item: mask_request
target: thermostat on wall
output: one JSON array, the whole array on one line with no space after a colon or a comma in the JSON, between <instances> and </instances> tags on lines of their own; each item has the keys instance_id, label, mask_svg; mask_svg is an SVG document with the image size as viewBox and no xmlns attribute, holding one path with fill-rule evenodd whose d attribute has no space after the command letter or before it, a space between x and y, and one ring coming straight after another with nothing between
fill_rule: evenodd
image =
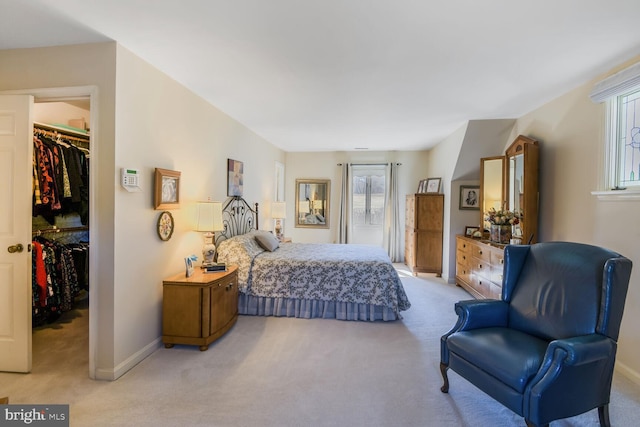
<instances>
[{"instance_id":1,"label":"thermostat on wall","mask_svg":"<svg viewBox=\"0 0 640 427\"><path fill-rule=\"evenodd\" d=\"M138 169L128 168L121 168L121 184L127 191L132 192L140 192L143 190L140 186L140 172Z\"/></svg>"}]
</instances>

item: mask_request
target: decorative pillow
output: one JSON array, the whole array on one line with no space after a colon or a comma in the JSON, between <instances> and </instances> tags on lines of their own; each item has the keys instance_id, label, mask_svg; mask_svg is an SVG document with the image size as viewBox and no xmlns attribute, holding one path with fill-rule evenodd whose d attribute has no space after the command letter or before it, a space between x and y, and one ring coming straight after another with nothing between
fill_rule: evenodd
<instances>
[{"instance_id":1,"label":"decorative pillow","mask_svg":"<svg viewBox=\"0 0 640 427\"><path fill-rule=\"evenodd\" d=\"M266 250L272 252L279 247L279 241L272 233L266 232L261 232L263 233L256 234L255 238L259 245Z\"/></svg>"}]
</instances>

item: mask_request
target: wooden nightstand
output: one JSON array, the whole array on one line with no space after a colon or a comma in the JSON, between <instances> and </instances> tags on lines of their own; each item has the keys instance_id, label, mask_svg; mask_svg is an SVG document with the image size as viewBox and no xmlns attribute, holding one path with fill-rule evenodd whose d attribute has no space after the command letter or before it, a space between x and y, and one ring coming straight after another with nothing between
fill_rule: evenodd
<instances>
[{"instance_id":1,"label":"wooden nightstand","mask_svg":"<svg viewBox=\"0 0 640 427\"><path fill-rule=\"evenodd\" d=\"M200 269L196 268L192 276L188 278L182 273L163 280L163 334L162 338L166 348L170 348L177 344L198 345L201 351L207 350L210 343L216 340L229 330L236 322L238 314L238 296L237 265L227 266L227 272L205 273Z\"/></svg>"}]
</instances>

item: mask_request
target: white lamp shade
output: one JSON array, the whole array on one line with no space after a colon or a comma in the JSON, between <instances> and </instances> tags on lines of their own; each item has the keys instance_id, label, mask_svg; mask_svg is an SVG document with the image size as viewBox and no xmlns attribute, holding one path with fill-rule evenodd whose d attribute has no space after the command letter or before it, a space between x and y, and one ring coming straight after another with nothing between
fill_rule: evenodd
<instances>
[{"instance_id":1,"label":"white lamp shade","mask_svg":"<svg viewBox=\"0 0 640 427\"><path fill-rule=\"evenodd\" d=\"M286 203L284 202L273 202L272 205L272 218L277 219L285 219L286 217Z\"/></svg>"},{"instance_id":2,"label":"white lamp shade","mask_svg":"<svg viewBox=\"0 0 640 427\"><path fill-rule=\"evenodd\" d=\"M310 212L310 208L309 206L310 202L307 200L303 201L299 201L299 213L303 213L305 214Z\"/></svg>"},{"instance_id":3,"label":"white lamp shade","mask_svg":"<svg viewBox=\"0 0 640 427\"><path fill-rule=\"evenodd\" d=\"M225 230L222 218L222 202L199 202L197 206L197 214L196 231L207 232L212 232Z\"/></svg>"}]
</instances>

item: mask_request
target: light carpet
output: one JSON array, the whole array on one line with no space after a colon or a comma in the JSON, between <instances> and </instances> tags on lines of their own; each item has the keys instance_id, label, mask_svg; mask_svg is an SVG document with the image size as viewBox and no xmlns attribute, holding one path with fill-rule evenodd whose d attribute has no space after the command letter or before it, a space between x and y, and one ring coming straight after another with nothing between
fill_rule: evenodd
<instances>
[{"instance_id":1,"label":"light carpet","mask_svg":"<svg viewBox=\"0 0 640 427\"><path fill-rule=\"evenodd\" d=\"M159 349L114 383L88 380L88 314L85 306L68 313L58 323L37 329L34 333L34 368L31 374L0 373L0 396L9 395L12 403L44 404L69 403L71 426L363 426L524 426L523 419L494 401L450 370L450 393L440 393L442 381L439 369L439 339L457 320L452 306L457 300L470 298L466 292L431 275L411 276L404 265L396 264L412 306L401 321L368 323L317 319L301 319L241 316L230 332L201 353L196 346L177 346L171 349ZM640 420L640 388L621 375L615 374L610 410L613 426L633 426ZM597 410L585 414L551 423L552 427L598 426Z\"/></svg>"}]
</instances>

